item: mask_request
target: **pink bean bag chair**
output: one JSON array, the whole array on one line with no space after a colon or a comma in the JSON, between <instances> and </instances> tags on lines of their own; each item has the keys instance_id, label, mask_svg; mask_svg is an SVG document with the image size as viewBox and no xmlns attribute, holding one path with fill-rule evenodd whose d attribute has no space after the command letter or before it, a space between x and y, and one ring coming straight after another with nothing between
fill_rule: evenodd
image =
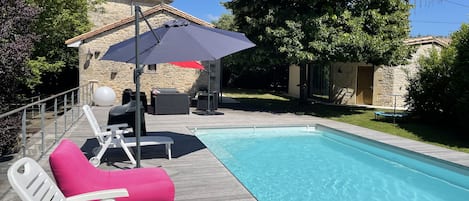
<instances>
[{"instance_id":1,"label":"pink bean bag chair","mask_svg":"<svg viewBox=\"0 0 469 201\"><path fill-rule=\"evenodd\" d=\"M50 156L49 160L52 172L55 178L57 184L66 197L88 192L99 190L121 188L126 188L129 194L128 198L116 198L117 201L170 201L174 201L175 190L173 182L164 170L160 168L143 168L123 170L115 170L109 171L96 168L90 164L77 145L67 139L63 139Z\"/></svg>"}]
</instances>

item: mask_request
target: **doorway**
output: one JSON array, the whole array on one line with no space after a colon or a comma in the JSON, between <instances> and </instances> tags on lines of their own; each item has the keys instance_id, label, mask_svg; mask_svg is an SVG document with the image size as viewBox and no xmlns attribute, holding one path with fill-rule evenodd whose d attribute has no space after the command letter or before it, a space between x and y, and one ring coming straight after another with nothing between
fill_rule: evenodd
<instances>
[{"instance_id":1,"label":"doorway","mask_svg":"<svg viewBox=\"0 0 469 201\"><path fill-rule=\"evenodd\" d=\"M357 104L372 105L373 103L373 86L374 68L371 66L360 66L358 67L357 80L357 89L356 102Z\"/></svg>"}]
</instances>

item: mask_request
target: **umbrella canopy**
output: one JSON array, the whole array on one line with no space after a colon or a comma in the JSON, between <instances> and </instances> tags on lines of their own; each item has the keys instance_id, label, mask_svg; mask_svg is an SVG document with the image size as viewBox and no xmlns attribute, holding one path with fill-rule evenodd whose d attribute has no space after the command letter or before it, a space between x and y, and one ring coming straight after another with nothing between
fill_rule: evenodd
<instances>
[{"instance_id":1,"label":"umbrella canopy","mask_svg":"<svg viewBox=\"0 0 469 201\"><path fill-rule=\"evenodd\" d=\"M200 60L198 61L215 60L233 53L255 46L243 33L233 32L215 28L201 26L196 24L192 24L185 20L173 20L166 23L162 26L151 31L146 32L140 35L139 52L139 64L154 64L181 61ZM101 59L105 60L120 61L120 62L135 63L135 38L131 38L111 46Z\"/></svg>"},{"instance_id":2,"label":"umbrella canopy","mask_svg":"<svg viewBox=\"0 0 469 201\"><path fill-rule=\"evenodd\" d=\"M234 32L192 24L185 20L173 20L156 29L151 29L143 34L139 34L139 15L144 16L139 6L135 5L135 36L126 40L111 46L103 56L101 60L108 60L131 63L135 63L134 76L136 87L136 93L140 94L140 75L142 72L142 64L156 64L160 63L192 61L215 60L233 53L255 46L243 33ZM140 167L140 157L141 153L140 146L140 121L140 104L136 104L136 131L135 129L137 150L136 156L137 168ZM140 102L140 96L136 96L136 101ZM148 25L148 21L144 18ZM209 83L210 88L210 78Z\"/></svg>"}]
</instances>

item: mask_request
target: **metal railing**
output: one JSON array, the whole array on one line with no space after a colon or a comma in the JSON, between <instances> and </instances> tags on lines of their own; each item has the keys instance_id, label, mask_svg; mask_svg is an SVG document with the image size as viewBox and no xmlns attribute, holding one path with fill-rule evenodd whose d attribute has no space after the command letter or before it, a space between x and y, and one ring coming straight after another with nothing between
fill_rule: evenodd
<instances>
[{"instance_id":1,"label":"metal railing","mask_svg":"<svg viewBox=\"0 0 469 201\"><path fill-rule=\"evenodd\" d=\"M92 103L92 94L96 82L92 82L34 102L0 115L0 120L12 115L21 115L21 129L19 134L21 142L20 150L17 155L20 157L28 156L37 160L43 157L45 153L57 143L63 136L83 114L80 106Z\"/></svg>"},{"instance_id":2,"label":"metal railing","mask_svg":"<svg viewBox=\"0 0 469 201\"><path fill-rule=\"evenodd\" d=\"M21 118L21 125L18 133L18 137L20 141L19 150L14 154L4 156L0 156L0 177L5 179L0 179L0 200L14 200L18 199L14 193L11 193L11 188L7 179L7 171L10 165L18 159L24 157L29 157L39 161L41 158L45 157L49 150L52 149L80 118L83 114L81 107L85 104L91 104L96 81L92 81L87 84L68 90L52 96L41 99L39 96L36 101L0 115L0 121L5 121L9 118ZM18 126L14 125L14 132L18 131Z\"/></svg>"}]
</instances>

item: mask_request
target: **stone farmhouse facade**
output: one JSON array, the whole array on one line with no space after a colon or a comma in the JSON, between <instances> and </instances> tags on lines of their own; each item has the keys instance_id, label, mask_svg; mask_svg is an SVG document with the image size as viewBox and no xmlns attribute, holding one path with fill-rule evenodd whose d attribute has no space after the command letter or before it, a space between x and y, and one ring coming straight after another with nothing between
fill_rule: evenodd
<instances>
[{"instance_id":1,"label":"stone farmhouse facade","mask_svg":"<svg viewBox=\"0 0 469 201\"><path fill-rule=\"evenodd\" d=\"M438 50L449 45L449 40L437 38L430 36L428 37L413 38L403 41L408 45L414 46L416 50L409 61L407 65L391 66L375 66L365 63L342 63L338 62L325 67L321 66L320 67L312 65L307 68L307 79L309 83L308 95L317 94L326 96L330 102L337 104L354 105L367 105L389 107L393 107L396 103L396 107L405 108L405 95L407 94L408 78L414 76L417 71L418 63L418 59L422 56L427 56L430 49L435 48ZM299 66L291 65L290 70L289 89L288 93L295 97L299 97ZM320 91L315 90L319 84Z\"/></svg>"},{"instance_id":2,"label":"stone farmhouse facade","mask_svg":"<svg viewBox=\"0 0 469 201\"><path fill-rule=\"evenodd\" d=\"M82 85L91 81L96 82L98 86L106 86L112 88L116 94L116 104L120 103L123 90L130 88L135 91L135 85L133 79L134 64L100 60L109 47L114 44L135 36L135 17L133 11L133 1L129 0L109 0L101 6L102 11L93 11L89 13L89 17L95 26L91 31L69 39L65 43L72 48L78 48L79 52L79 84ZM181 68L167 63L145 66L144 72L141 76L141 91L146 93L148 99L150 99L150 91L154 88L176 88L178 91L191 94L195 94L200 88L207 89L208 77L208 72L195 69ZM211 23L206 22L191 15L166 4L172 2L167 0L164 3L159 0L144 0L139 3L146 18L149 22L153 29L170 20L182 18L187 20L191 23L195 23L203 26L214 27ZM211 68L211 90L219 90L220 68L220 61L211 61L209 62L203 62L205 69ZM140 23L140 34L150 30L143 19Z\"/></svg>"}]
</instances>

